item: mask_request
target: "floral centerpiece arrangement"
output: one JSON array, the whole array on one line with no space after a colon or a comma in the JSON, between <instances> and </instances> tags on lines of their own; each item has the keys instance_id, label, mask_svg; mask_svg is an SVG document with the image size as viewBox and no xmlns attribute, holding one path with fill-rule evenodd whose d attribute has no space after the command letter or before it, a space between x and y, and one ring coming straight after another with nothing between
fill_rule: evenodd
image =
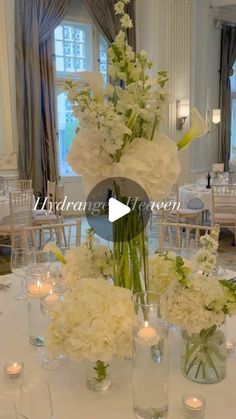
<instances>
[{"instance_id":1,"label":"floral centerpiece arrangement","mask_svg":"<svg viewBox=\"0 0 236 419\"><path fill-rule=\"evenodd\" d=\"M121 29L109 49L109 75L110 81L104 90L104 81L102 75L97 72L79 72L79 82L68 80L64 86L73 105L74 114L79 120L78 132L68 155L68 162L74 171L82 175L86 187L88 191L101 180L114 177L131 179L143 188L151 200L158 201L167 197L176 181L180 171L179 150L188 145L193 138L200 137L206 134L208 129L207 125L196 109L192 109L192 127L177 144L167 136L160 132L160 125L168 98L167 84L168 76L167 71L159 71L154 79L149 76L152 64L145 51L135 53L127 42L127 31L131 29L133 25L130 17L126 12L126 6L129 0L120 0L115 5L115 12L120 18ZM147 277L142 282L140 271L145 265L145 259L147 255L146 240L138 234L134 241L127 239L127 230L137 231L136 225L143 221L137 216L129 219L129 227L123 222L118 224L114 231L114 248L115 280L117 285L130 288L134 292L140 291L147 282ZM114 188L113 194L120 202L124 198L118 188ZM148 269L144 269L144 274L146 277Z\"/></svg>"},{"instance_id":2,"label":"floral centerpiece arrangement","mask_svg":"<svg viewBox=\"0 0 236 419\"><path fill-rule=\"evenodd\" d=\"M85 278L98 278L102 277L107 278L113 276L113 256L111 250L106 246L101 244L95 239L93 230L88 228L86 238L84 242L81 246L72 248L68 250L63 254L61 250L57 246L55 242L49 242L44 247L44 252L52 252L58 260L62 263L61 271L68 286L71 286L79 280Z\"/></svg>"},{"instance_id":3,"label":"floral centerpiece arrangement","mask_svg":"<svg viewBox=\"0 0 236 419\"><path fill-rule=\"evenodd\" d=\"M224 327L226 315L236 315L236 285L215 275L219 231L216 229L200 238L200 247L191 261L180 257L171 252L167 252L150 256L149 269L149 287L151 291L159 293L164 315L169 323L176 324L182 328L183 344L182 367L184 375L191 379L199 382L212 383L222 380L226 374L226 345Z\"/></svg>"},{"instance_id":4,"label":"floral centerpiece arrangement","mask_svg":"<svg viewBox=\"0 0 236 419\"><path fill-rule=\"evenodd\" d=\"M102 278L97 279L91 278L85 278L74 283L70 290L65 294L64 301L57 304L54 309L53 318L49 326L46 337L46 344L51 353L55 355L62 353L67 355L73 360L78 362L84 359L94 361L92 381L89 381L89 385L93 389L104 390L103 385L108 389L108 371L109 363L113 357L121 358L130 357L132 353L132 332L134 317L134 311L131 291L110 284Z\"/></svg>"}]
</instances>

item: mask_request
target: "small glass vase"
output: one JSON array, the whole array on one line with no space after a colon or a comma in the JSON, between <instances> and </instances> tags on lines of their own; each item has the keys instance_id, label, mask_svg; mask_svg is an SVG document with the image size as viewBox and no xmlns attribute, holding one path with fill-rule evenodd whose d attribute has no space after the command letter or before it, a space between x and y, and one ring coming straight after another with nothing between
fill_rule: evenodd
<instances>
[{"instance_id":1,"label":"small glass vase","mask_svg":"<svg viewBox=\"0 0 236 419\"><path fill-rule=\"evenodd\" d=\"M220 326L222 327L213 326L207 329L204 329L198 334L189 335L185 330L182 332L183 342L182 365L182 371L185 377L191 380L199 383L212 384L222 381L226 375L227 351L226 347L225 330L225 325Z\"/></svg>"},{"instance_id":2,"label":"small glass vase","mask_svg":"<svg viewBox=\"0 0 236 419\"><path fill-rule=\"evenodd\" d=\"M108 390L111 386L111 381L110 366L111 365L99 360L95 362L90 362L88 363L87 372L87 387L92 391L101 392L99 391L104 391Z\"/></svg>"},{"instance_id":3,"label":"small glass vase","mask_svg":"<svg viewBox=\"0 0 236 419\"><path fill-rule=\"evenodd\" d=\"M134 347L132 380L133 384L133 408L135 417L139 419L162 419L167 418L168 412L168 329L167 324L162 318L160 312L159 299L159 295L154 293L148 292L144 293L142 292L134 295L135 313L136 311L137 319L134 331Z\"/></svg>"}]
</instances>

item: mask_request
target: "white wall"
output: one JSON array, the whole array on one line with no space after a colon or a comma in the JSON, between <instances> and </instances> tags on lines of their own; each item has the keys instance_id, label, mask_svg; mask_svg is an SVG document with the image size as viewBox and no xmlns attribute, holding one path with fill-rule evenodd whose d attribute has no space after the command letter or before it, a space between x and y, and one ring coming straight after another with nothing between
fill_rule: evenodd
<instances>
[{"instance_id":1,"label":"white wall","mask_svg":"<svg viewBox=\"0 0 236 419\"><path fill-rule=\"evenodd\" d=\"M14 45L15 39L14 30L14 0L0 0L0 49L1 53L0 68L0 176L11 176L17 174L17 157L16 153L17 149L16 110L15 93L15 49Z\"/></svg>"},{"instance_id":2,"label":"white wall","mask_svg":"<svg viewBox=\"0 0 236 419\"><path fill-rule=\"evenodd\" d=\"M170 76L170 82L171 100L166 125L162 127L176 142L188 127L187 123L184 127L184 131L176 131L176 99L189 99L191 104L197 107L203 116L207 118L208 110L218 107L219 83L220 33L220 29L214 29L211 10L207 0L137 0L138 9L137 13L138 27L138 48L145 49L149 52L151 58L154 62L154 69L168 69ZM179 181L181 183L188 180L189 171L209 170L217 155L217 131L203 139L194 141L188 149L181 153L182 171Z\"/></svg>"}]
</instances>

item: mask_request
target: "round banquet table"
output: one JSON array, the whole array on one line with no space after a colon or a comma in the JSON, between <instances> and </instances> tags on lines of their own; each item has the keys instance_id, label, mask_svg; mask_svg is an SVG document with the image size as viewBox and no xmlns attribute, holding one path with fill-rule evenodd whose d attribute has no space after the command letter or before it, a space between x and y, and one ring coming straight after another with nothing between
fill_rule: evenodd
<instances>
[{"instance_id":1,"label":"round banquet table","mask_svg":"<svg viewBox=\"0 0 236 419\"><path fill-rule=\"evenodd\" d=\"M60 371L46 371L40 365L40 356L41 350L30 345L28 339L27 316L27 303L15 301L14 296L17 290L15 277L11 275L13 282L9 290L0 290L0 308L2 312L0 316L0 332L1 340L0 351L1 367L0 378L1 384L0 393L6 391L2 366L9 359L25 362L25 379L29 379L34 375L47 378L50 384L54 410L54 419L133 419L131 379L132 362L128 360L122 361L112 361L112 375L113 387L103 394L92 392L86 388L86 371L85 364L70 363L68 368ZM181 399L184 393L201 394L206 398L207 404L205 419L236 419L236 399L235 395L236 373L236 354L228 358L228 373L226 379L220 383L212 385L203 385L194 383L184 378L180 371L180 342L179 331L174 328L170 330L170 362L169 385L169 419L183 419L181 404ZM236 319L228 319L228 339L236 339Z\"/></svg>"},{"instance_id":2,"label":"round banquet table","mask_svg":"<svg viewBox=\"0 0 236 419\"><path fill-rule=\"evenodd\" d=\"M189 201L195 198L198 198L203 202L204 206L203 210L207 210L211 211L212 207L212 204L211 189L206 189L206 186L204 186L196 184L193 184L189 185L184 185L179 187L179 201L181 205L181 208L184 209L188 208L188 205Z\"/></svg>"}]
</instances>

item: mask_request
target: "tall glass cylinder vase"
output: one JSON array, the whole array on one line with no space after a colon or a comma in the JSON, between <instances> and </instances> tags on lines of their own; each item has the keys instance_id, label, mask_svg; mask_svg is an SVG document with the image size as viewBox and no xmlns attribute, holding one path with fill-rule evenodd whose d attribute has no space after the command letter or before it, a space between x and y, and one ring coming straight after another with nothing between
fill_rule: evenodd
<instances>
[{"instance_id":1,"label":"tall glass cylinder vase","mask_svg":"<svg viewBox=\"0 0 236 419\"><path fill-rule=\"evenodd\" d=\"M29 335L29 340L32 345L37 346L44 346L44 334L48 324L49 320L42 311L41 300L43 298L50 294L51 289L52 291L52 286L48 281L48 275L40 274L33 274L28 280L27 288L28 306L28 313Z\"/></svg>"},{"instance_id":2,"label":"tall glass cylinder vase","mask_svg":"<svg viewBox=\"0 0 236 419\"><path fill-rule=\"evenodd\" d=\"M166 418L168 413L168 327L166 323L162 318L160 311L159 298L157 294L149 292L134 294L134 302L137 319L134 329L134 347L132 380L133 384L133 407L135 417L141 419L154 419Z\"/></svg>"}]
</instances>

